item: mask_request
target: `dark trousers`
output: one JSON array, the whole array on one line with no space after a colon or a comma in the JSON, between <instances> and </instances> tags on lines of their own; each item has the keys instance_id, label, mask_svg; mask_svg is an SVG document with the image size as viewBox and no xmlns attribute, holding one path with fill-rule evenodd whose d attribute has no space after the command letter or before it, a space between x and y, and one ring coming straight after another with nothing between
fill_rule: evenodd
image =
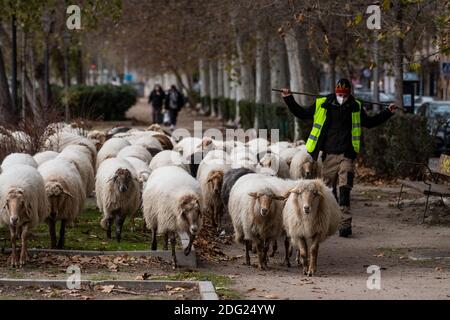
<instances>
[{"instance_id":1,"label":"dark trousers","mask_svg":"<svg viewBox=\"0 0 450 320\"><path fill-rule=\"evenodd\" d=\"M161 111L162 107L153 107L152 114L152 120L154 124L161 124L162 122L162 115Z\"/></svg>"},{"instance_id":2,"label":"dark trousers","mask_svg":"<svg viewBox=\"0 0 450 320\"><path fill-rule=\"evenodd\" d=\"M169 112L170 124L175 126L176 125L178 113L178 109L175 109L169 108Z\"/></svg>"}]
</instances>

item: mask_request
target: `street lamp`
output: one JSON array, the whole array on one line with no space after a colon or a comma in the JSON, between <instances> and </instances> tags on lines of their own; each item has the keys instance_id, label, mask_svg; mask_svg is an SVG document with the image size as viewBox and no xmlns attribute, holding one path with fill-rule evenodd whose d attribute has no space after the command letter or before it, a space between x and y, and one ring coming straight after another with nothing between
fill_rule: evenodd
<instances>
[{"instance_id":1,"label":"street lamp","mask_svg":"<svg viewBox=\"0 0 450 320\"><path fill-rule=\"evenodd\" d=\"M65 30L63 35L64 47L65 52L64 55L64 83L66 100L65 103L65 122L68 123L69 121L69 111L68 94L68 90L70 86L69 64L69 54L70 36L69 31Z\"/></svg>"},{"instance_id":2,"label":"street lamp","mask_svg":"<svg viewBox=\"0 0 450 320\"><path fill-rule=\"evenodd\" d=\"M43 30L45 34L45 39L44 62L44 105L48 108L50 91L49 84L49 35L51 31L51 25L52 21L50 16L48 12L48 10L46 10L43 14L41 22L42 22Z\"/></svg>"}]
</instances>

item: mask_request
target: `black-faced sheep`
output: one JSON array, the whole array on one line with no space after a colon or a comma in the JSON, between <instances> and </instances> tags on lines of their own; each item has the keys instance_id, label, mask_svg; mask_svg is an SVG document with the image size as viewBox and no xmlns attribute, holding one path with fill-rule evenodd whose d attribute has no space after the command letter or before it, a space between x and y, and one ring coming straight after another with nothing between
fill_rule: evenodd
<instances>
[{"instance_id":1,"label":"black-faced sheep","mask_svg":"<svg viewBox=\"0 0 450 320\"><path fill-rule=\"evenodd\" d=\"M108 238L111 238L111 231L113 222L115 221L116 227L116 240L121 241L122 227L126 217L130 216L132 220L134 216L141 204L141 196L140 185L135 171L132 165L126 159L113 158L103 161L98 170L96 177L95 189L97 200L97 205L103 214L103 217L100 224L106 232Z\"/></svg>"},{"instance_id":2,"label":"black-faced sheep","mask_svg":"<svg viewBox=\"0 0 450 320\"><path fill-rule=\"evenodd\" d=\"M200 204L201 194L199 182L184 170L175 166L168 166L159 168L153 171L147 182L143 195L143 212L147 227L153 230L153 234L151 247L152 251L157 249L157 234L164 234L166 238L170 236L172 255L173 268L177 268L177 262L175 253L176 235L178 233L185 232L189 234L190 240L188 245L185 249L185 255L189 254L195 237L198 232L201 225L201 208Z\"/></svg>"},{"instance_id":3,"label":"black-faced sheep","mask_svg":"<svg viewBox=\"0 0 450 320\"><path fill-rule=\"evenodd\" d=\"M11 266L23 266L26 262L28 258L27 247L27 243L29 232L37 225L45 220L49 214L47 198L45 192L45 187L43 178L35 168L27 165L15 165L7 168L0 176L0 225L8 226L10 231L12 247L11 262ZM16 244L16 240L19 235L22 242L22 246L19 260L17 259Z\"/></svg>"},{"instance_id":4,"label":"black-faced sheep","mask_svg":"<svg viewBox=\"0 0 450 320\"><path fill-rule=\"evenodd\" d=\"M247 168L239 168L237 169L232 169L228 171L224 174L222 187L221 191L221 195L224 207L224 211L228 213L228 203L231 190L234 185L239 178L243 176L252 173L256 173L252 170Z\"/></svg>"},{"instance_id":5,"label":"black-faced sheep","mask_svg":"<svg viewBox=\"0 0 450 320\"><path fill-rule=\"evenodd\" d=\"M303 271L305 275L313 276L317 269L317 261L319 244L336 232L341 218L341 213L340 208L330 188L326 187L322 180L317 179L315 180L300 180L294 188L288 191L286 204L283 210L283 225L288 237L295 248L299 249L300 255L300 261L303 266ZM288 250L286 250L286 261L289 266L289 259Z\"/></svg>"}]
</instances>

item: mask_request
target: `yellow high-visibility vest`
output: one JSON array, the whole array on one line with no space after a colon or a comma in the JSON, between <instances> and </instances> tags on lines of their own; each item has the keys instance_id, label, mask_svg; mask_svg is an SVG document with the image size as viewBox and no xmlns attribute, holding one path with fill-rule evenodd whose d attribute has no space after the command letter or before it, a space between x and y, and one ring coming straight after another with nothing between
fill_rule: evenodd
<instances>
[{"instance_id":1,"label":"yellow high-visibility vest","mask_svg":"<svg viewBox=\"0 0 450 320\"><path fill-rule=\"evenodd\" d=\"M306 148L309 153L311 153L315 150L321 131L326 119L326 109L322 107L323 103L326 101L327 97L324 97L316 99L316 106L314 116L314 120L312 129L306 143ZM355 99L359 106L359 110L352 113L352 144L355 151L357 154L360 150L361 128L360 116L361 112L361 102Z\"/></svg>"}]
</instances>

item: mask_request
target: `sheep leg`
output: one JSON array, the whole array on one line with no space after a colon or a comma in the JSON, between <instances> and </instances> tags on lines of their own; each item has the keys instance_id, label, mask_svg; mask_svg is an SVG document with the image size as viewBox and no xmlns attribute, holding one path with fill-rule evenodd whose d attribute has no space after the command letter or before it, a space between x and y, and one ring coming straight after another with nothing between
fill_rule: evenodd
<instances>
[{"instance_id":1,"label":"sheep leg","mask_svg":"<svg viewBox=\"0 0 450 320\"><path fill-rule=\"evenodd\" d=\"M262 241L258 239L256 245L258 258L259 268L261 270L265 270L267 269L265 263L264 255L265 249L266 245L265 247L264 241Z\"/></svg>"},{"instance_id":2,"label":"sheep leg","mask_svg":"<svg viewBox=\"0 0 450 320\"><path fill-rule=\"evenodd\" d=\"M134 212L130 217L130 231L133 232L136 230L135 227L135 219Z\"/></svg>"},{"instance_id":3,"label":"sheep leg","mask_svg":"<svg viewBox=\"0 0 450 320\"><path fill-rule=\"evenodd\" d=\"M157 250L157 229L158 228L154 227L152 229L152 237L151 250Z\"/></svg>"},{"instance_id":4,"label":"sheep leg","mask_svg":"<svg viewBox=\"0 0 450 320\"><path fill-rule=\"evenodd\" d=\"M287 237L286 236L284 240L285 254L285 260L284 262L288 268L291 267L290 261L289 257L290 259L290 239Z\"/></svg>"},{"instance_id":5,"label":"sheep leg","mask_svg":"<svg viewBox=\"0 0 450 320\"><path fill-rule=\"evenodd\" d=\"M111 239L112 237L112 229L113 219L112 217L108 217L106 220L106 229L107 227L106 234L108 239Z\"/></svg>"},{"instance_id":6,"label":"sheep leg","mask_svg":"<svg viewBox=\"0 0 450 320\"><path fill-rule=\"evenodd\" d=\"M184 249L184 253L186 256L189 255L192 249L193 242L195 239L195 235L189 234L189 241L188 246Z\"/></svg>"},{"instance_id":7,"label":"sheep leg","mask_svg":"<svg viewBox=\"0 0 450 320\"><path fill-rule=\"evenodd\" d=\"M116 230L116 238L117 242L120 242L121 240L122 229L124 222L125 219L119 214L117 214L115 218Z\"/></svg>"},{"instance_id":8,"label":"sheep leg","mask_svg":"<svg viewBox=\"0 0 450 320\"><path fill-rule=\"evenodd\" d=\"M15 267L17 265L17 261L16 242L16 227L14 226L10 226L10 233L12 249L11 256L11 267Z\"/></svg>"},{"instance_id":9,"label":"sheep leg","mask_svg":"<svg viewBox=\"0 0 450 320\"><path fill-rule=\"evenodd\" d=\"M251 248L252 250L252 242L249 240L245 240L245 244L246 258L246 265L250 266L250 253L249 255Z\"/></svg>"},{"instance_id":10,"label":"sheep leg","mask_svg":"<svg viewBox=\"0 0 450 320\"><path fill-rule=\"evenodd\" d=\"M26 224L22 226L21 237L22 245L19 263L20 267L23 267L27 261L28 259L27 244L28 236L29 226L30 225Z\"/></svg>"},{"instance_id":11,"label":"sheep leg","mask_svg":"<svg viewBox=\"0 0 450 320\"><path fill-rule=\"evenodd\" d=\"M57 246L58 249L63 249L65 241L65 234L66 220L64 219L62 220L61 221L60 232L59 236L59 240Z\"/></svg>"},{"instance_id":12,"label":"sheep leg","mask_svg":"<svg viewBox=\"0 0 450 320\"><path fill-rule=\"evenodd\" d=\"M317 259L318 255L319 245L318 237L317 236L312 239L312 243L309 250L309 265L308 276L312 276L316 273L317 267Z\"/></svg>"},{"instance_id":13,"label":"sheep leg","mask_svg":"<svg viewBox=\"0 0 450 320\"><path fill-rule=\"evenodd\" d=\"M264 246L263 257L263 262L266 268L268 268L268 263L269 259L268 252L270 248L270 244L273 242L271 241L266 240L263 242Z\"/></svg>"},{"instance_id":14,"label":"sheep leg","mask_svg":"<svg viewBox=\"0 0 450 320\"><path fill-rule=\"evenodd\" d=\"M164 232L163 246L163 250L168 250L169 234L167 231L165 234Z\"/></svg>"},{"instance_id":15,"label":"sheep leg","mask_svg":"<svg viewBox=\"0 0 450 320\"><path fill-rule=\"evenodd\" d=\"M302 265L304 275L307 275L308 273L308 250L307 243L305 238L301 237L298 242L299 246L300 261Z\"/></svg>"},{"instance_id":16,"label":"sheep leg","mask_svg":"<svg viewBox=\"0 0 450 320\"><path fill-rule=\"evenodd\" d=\"M172 255L172 259L173 269L176 269L177 267L177 260L175 251L176 243L176 236L175 232L172 232L170 236L170 240Z\"/></svg>"},{"instance_id":17,"label":"sheep leg","mask_svg":"<svg viewBox=\"0 0 450 320\"><path fill-rule=\"evenodd\" d=\"M277 240L273 240L272 243L272 252L270 253L270 257L274 257L275 254L278 248L278 244Z\"/></svg>"},{"instance_id":18,"label":"sheep leg","mask_svg":"<svg viewBox=\"0 0 450 320\"><path fill-rule=\"evenodd\" d=\"M51 243L51 249L55 249L57 248L56 229L56 213L51 213L47 221L48 221L49 230Z\"/></svg>"}]
</instances>

